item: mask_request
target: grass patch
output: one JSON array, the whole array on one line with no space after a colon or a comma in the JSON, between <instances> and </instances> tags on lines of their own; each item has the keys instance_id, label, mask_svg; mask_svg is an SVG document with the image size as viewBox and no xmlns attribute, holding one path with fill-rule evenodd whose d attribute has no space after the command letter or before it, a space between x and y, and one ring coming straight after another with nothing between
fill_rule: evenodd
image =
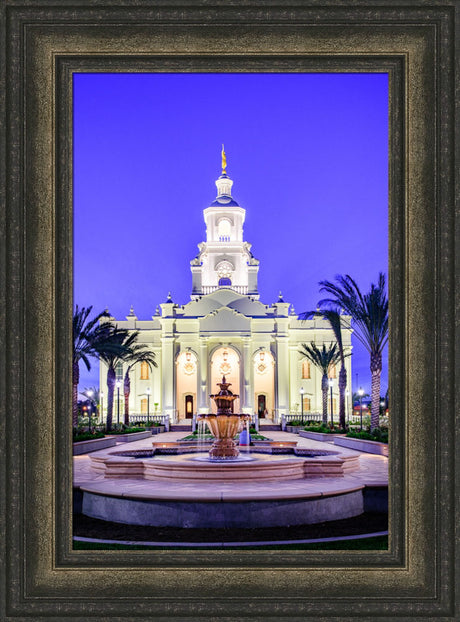
<instances>
[{"instance_id":1,"label":"grass patch","mask_svg":"<svg viewBox=\"0 0 460 622\"><path fill-rule=\"evenodd\" d=\"M316 550L388 550L388 536L374 536L376 537L348 540L343 540L332 542L297 544L298 543L280 545L276 545L225 547L226 550ZM94 543L78 541L73 541L73 550L170 550L176 547L160 546L135 545ZM219 550L224 547L200 546L199 550ZM197 547L178 547L177 550L197 550Z\"/></svg>"}]
</instances>

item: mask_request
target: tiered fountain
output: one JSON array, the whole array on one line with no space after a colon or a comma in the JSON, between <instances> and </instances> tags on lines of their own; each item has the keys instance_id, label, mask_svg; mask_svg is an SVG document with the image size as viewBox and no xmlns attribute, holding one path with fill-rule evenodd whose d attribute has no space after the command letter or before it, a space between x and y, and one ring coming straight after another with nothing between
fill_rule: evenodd
<instances>
[{"instance_id":1,"label":"tiered fountain","mask_svg":"<svg viewBox=\"0 0 460 622\"><path fill-rule=\"evenodd\" d=\"M153 449L102 451L90 456L94 472L104 477L82 486L81 512L85 514L103 520L142 525L183 527L268 527L312 523L347 518L363 513L363 485L356 481L340 483L333 479L333 486L311 487L309 480L316 477L343 477L345 461L347 473L359 467L359 455L352 451L343 456L343 450L291 448L290 455L275 455L263 453L255 447L257 455L240 456L235 439L251 416L233 413L235 399L239 397L231 392L224 376L218 393L210 396L217 404L217 412L198 416L198 421L205 421L215 439L208 457L200 456L200 451L191 449L183 453L180 441L163 443L156 441ZM146 480L139 488L139 479ZM285 441L278 441L281 448Z\"/></svg>"},{"instance_id":2,"label":"tiered fountain","mask_svg":"<svg viewBox=\"0 0 460 622\"><path fill-rule=\"evenodd\" d=\"M250 416L246 414L236 414L233 412L234 408L234 402L239 396L232 393L228 388L232 384L227 382L224 375L221 383L217 383L220 388L219 394L209 395L215 402L217 406L217 412L198 416L198 421L205 421L215 439L213 444L209 453L210 458L216 460L232 460L238 458L239 452L234 437L243 429L245 422L249 420Z\"/></svg>"}]
</instances>

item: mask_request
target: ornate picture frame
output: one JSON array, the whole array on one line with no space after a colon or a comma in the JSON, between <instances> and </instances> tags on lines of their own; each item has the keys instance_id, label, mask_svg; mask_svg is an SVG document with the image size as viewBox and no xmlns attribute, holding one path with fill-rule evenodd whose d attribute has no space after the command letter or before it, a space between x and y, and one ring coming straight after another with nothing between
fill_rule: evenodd
<instances>
[{"instance_id":1,"label":"ornate picture frame","mask_svg":"<svg viewBox=\"0 0 460 622\"><path fill-rule=\"evenodd\" d=\"M456 619L454 562L455 464L454 321L454 135L455 5L454 0L396 6L391 2L221 2L206 6L196 0L144 1L46 3L41 0L6 0L2 7L2 109L5 129L1 155L4 196L1 275L5 346L2 350L2 470L5 594L1 612L2 619L76 619L159 620L330 619L373 618ZM73 551L71 533L71 424L72 212L72 73L78 71L231 71L386 71L390 78L390 341L389 362L392 411L390 477L390 545L388 551L170 551Z\"/></svg>"}]
</instances>

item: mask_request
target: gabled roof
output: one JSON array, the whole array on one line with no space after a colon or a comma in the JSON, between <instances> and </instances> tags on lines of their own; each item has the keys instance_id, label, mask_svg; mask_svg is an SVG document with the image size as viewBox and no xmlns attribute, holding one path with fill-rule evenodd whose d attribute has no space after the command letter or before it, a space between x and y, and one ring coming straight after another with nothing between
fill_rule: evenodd
<instances>
[{"instance_id":1,"label":"gabled roof","mask_svg":"<svg viewBox=\"0 0 460 622\"><path fill-rule=\"evenodd\" d=\"M273 310L260 302L252 299L250 296L240 294L229 288L222 288L216 290L210 294L204 295L197 300L192 301L183 307L183 312L180 317L205 317L213 311L226 307L245 316L252 317L273 317Z\"/></svg>"}]
</instances>

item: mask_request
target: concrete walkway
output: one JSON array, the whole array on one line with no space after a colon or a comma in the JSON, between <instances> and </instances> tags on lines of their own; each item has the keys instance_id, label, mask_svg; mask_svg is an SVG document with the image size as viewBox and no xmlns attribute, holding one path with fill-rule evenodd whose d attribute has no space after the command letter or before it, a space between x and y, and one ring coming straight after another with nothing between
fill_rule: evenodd
<instances>
[{"instance_id":1,"label":"concrete walkway","mask_svg":"<svg viewBox=\"0 0 460 622\"><path fill-rule=\"evenodd\" d=\"M201 483L152 481L131 479L106 479L91 469L91 460L89 455L74 456L74 486L103 495L118 496L141 499L187 500L202 501L288 499L335 495L359 489L366 485L375 486L388 486L388 459L382 456L360 453L360 469L339 478L310 478L277 482L205 482ZM359 452L336 446L331 442L320 442L283 432L271 431L266 435L273 440L298 441L298 447L313 449L333 450L344 455L355 455ZM91 455L107 455L118 450L150 449L153 442L166 441L176 441L185 436L185 432L168 432L130 443L119 443L114 447L92 453Z\"/></svg>"}]
</instances>

